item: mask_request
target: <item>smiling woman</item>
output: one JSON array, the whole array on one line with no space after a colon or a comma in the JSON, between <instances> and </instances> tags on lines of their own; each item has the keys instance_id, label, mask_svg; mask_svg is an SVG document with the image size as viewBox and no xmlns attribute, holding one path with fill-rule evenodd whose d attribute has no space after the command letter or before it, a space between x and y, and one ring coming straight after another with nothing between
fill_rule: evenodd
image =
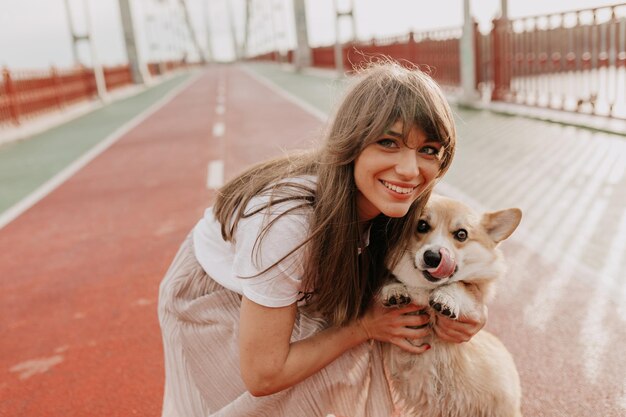
<instances>
[{"instance_id":1,"label":"smiling woman","mask_svg":"<svg viewBox=\"0 0 626 417\"><path fill-rule=\"evenodd\" d=\"M360 221L369 221L382 213L390 217L401 217L406 214L416 197L423 193L426 188L430 186L439 173L443 145L438 141L428 138L423 130L417 126L409 127L407 138L403 136L403 122L399 120L376 142L367 146L355 161L354 173L355 181L358 190L357 197L358 212Z\"/></svg>"},{"instance_id":2,"label":"smiling woman","mask_svg":"<svg viewBox=\"0 0 626 417\"><path fill-rule=\"evenodd\" d=\"M437 179L447 170L454 153L456 134L451 111L437 85L424 73L385 60L362 71L340 105L321 148L265 162L245 172L221 188L215 206L207 210L181 248L160 287L159 314L164 343L166 376L163 416L324 416L331 413L368 417L391 415L394 407L381 359L381 342L392 343L415 355L430 349L428 345L415 346L406 339L416 339L434 332L449 342L465 342L484 325L485 316L470 320L438 320L434 329L423 327L429 316L414 314L424 307L415 305L390 310L372 302L405 242L414 231L420 213Z\"/></svg>"}]
</instances>

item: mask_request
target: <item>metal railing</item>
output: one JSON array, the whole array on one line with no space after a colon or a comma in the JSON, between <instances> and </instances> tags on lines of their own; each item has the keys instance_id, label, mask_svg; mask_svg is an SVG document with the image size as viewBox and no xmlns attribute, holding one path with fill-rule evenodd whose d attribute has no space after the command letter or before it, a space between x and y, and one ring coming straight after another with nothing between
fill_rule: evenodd
<instances>
[{"instance_id":1,"label":"metal railing","mask_svg":"<svg viewBox=\"0 0 626 417\"><path fill-rule=\"evenodd\" d=\"M491 41L491 57L481 57L481 67L492 67L493 72L480 80L483 93L491 94L492 100L626 119L626 3L610 6L510 20L494 20L494 28L489 36Z\"/></svg>"},{"instance_id":2,"label":"metal railing","mask_svg":"<svg viewBox=\"0 0 626 417\"><path fill-rule=\"evenodd\" d=\"M2 71L2 79L0 83L0 123L9 123L18 124L23 120L54 109L61 109L73 103L93 96L97 93L94 74L91 69L80 67L69 70L59 70L53 67L49 70L39 71L30 70L10 71L5 67Z\"/></svg>"},{"instance_id":3,"label":"metal railing","mask_svg":"<svg viewBox=\"0 0 626 417\"><path fill-rule=\"evenodd\" d=\"M510 20L504 19L494 20L492 30L486 34L479 32L478 25L474 24L474 47L476 87L484 99L609 117L626 120L626 2L613 5ZM460 51L461 28L428 31L343 45L344 68L353 69L371 57L382 54L400 60L405 60L429 69L434 78L442 85L460 87ZM312 66L335 68L334 46L312 48ZM276 60L277 54L268 53L259 59Z\"/></svg>"},{"instance_id":4,"label":"metal railing","mask_svg":"<svg viewBox=\"0 0 626 417\"><path fill-rule=\"evenodd\" d=\"M404 61L413 63L428 71L439 82L446 85L460 85L460 62L459 41L462 31L460 27L433 31L415 32L404 35L379 39L373 39L367 42L352 42L343 45L343 51L344 67L350 71L354 70L370 60L382 55L389 56L400 61ZM334 46L312 48L312 58L313 66L329 68L335 68Z\"/></svg>"},{"instance_id":5,"label":"metal railing","mask_svg":"<svg viewBox=\"0 0 626 417\"><path fill-rule=\"evenodd\" d=\"M23 121L37 116L43 113L61 110L66 107L80 101L90 100L97 96L97 91L95 77L93 70L85 67L78 67L71 69L58 69L53 67L48 70L11 70L3 68L0 75L0 125L7 124L19 125ZM131 71L128 65L103 68L106 89L110 91L133 84ZM148 70L152 76L172 71L178 68L188 66L188 64L177 61L175 62L148 63Z\"/></svg>"}]
</instances>

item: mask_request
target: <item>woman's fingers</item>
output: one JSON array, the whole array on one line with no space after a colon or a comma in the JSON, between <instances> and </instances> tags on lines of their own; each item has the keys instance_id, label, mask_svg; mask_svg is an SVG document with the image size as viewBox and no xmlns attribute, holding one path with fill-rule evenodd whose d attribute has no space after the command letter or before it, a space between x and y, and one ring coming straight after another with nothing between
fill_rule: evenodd
<instances>
[{"instance_id":1,"label":"woman's fingers","mask_svg":"<svg viewBox=\"0 0 626 417\"><path fill-rule=\"evenodd\" d=\"M434 329L435 334L441 339L448 342L457 343L467 342L484 326L486 321L487 310L486 306L480 314L480 317L461 317L457 320L453 319L437 314L437 320Z\"/></svg>"},{"instance_id":2,"label":"woman's fingers","mask_svg":"<svg viewBox=\"0 0 626 417\"><path fill-rule=\"evenodd\" d=\"M465 331L461 331L447 328L439 326L435 326L434 331L438 338L444 341L452 343L461 343L469 341L473 335L473 333L469 333Z\"/></svg>"},{"instance_id":3,"label":"woman's fingers","mask_svg":"<svg viewBox=\"0 0 626 417\"><path fill-rule=\"evenodd\" d=\"M406 327L415 328L419 328L429 324L430 319L429 315L425 313L423 315L419 310L410 313L406 313L398 316L398 321L399 325Z\"/></svg>"},{"instance_id":4,"label":"woman's fingers","mask_svg":"<svg viewBox=\"0 0 626 417\"><path fill-rule=\"evenodd\" d=\"M407 328L398 329L395 336L411 339L415 339L424 338L432 334L431 328L429 326L417 329Z\"/></svg>"},{"instance_id":5,"label":"woman's fingers","mask_svg":"<svg viewBox=\"0 0 626 417\"><path fill-rule=\"evenodd\" d=\"M427 307L413 304L408 304L408 305L398 308L394 308L384 307L388 310L398 315L413 314L419 314L426 313Z\"/></svg>"}]
</instances>

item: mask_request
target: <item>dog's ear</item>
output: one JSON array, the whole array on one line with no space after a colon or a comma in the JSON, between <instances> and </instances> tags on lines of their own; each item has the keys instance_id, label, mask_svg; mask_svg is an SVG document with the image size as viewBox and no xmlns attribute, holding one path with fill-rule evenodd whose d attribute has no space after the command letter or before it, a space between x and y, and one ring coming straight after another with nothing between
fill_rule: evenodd
<instances>
[{"instance_id":1,"label":"dog's ear","mask_svg":"<svg viewBox=\"0 0 626 417\"><path fill-rule=\"evenodd\" d=\"M484 214L481 221L482 226L494 242L498 243L508 238L515 230L521 221L522 213L520 209L516 208L512 208Z\"/></svg>"}]
</instances>

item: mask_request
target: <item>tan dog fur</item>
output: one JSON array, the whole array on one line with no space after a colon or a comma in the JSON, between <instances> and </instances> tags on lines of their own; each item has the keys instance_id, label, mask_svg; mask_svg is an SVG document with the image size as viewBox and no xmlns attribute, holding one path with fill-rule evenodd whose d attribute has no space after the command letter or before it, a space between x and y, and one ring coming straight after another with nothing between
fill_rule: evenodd
<instances>
[{"instance_id":1,"label":"tan dog fur","mask_svg":"<svg viewBox=\"0 0 626 417\"><path fill-rule=\"evenodd\" d=\"M432 196L420 218L430 226L428 232L416 233L399 262L392 272L397 280L384 286L380 294L380 301L386 305L399 304L408 300L418 305L431 305L431 326L437 318L432 311L433 306L452 317L475 315L494 295L494 282L505 273L504 259L497 247L498 243L511 235L521 221L521 211L515 208L480 215L458 201L438 196ZM395 393L408 409L411 416L430 417L520 417L521 388L517 371L511 355L498 339L483 329L467 343L455 344L437 340L436 336L411 341L414 345L431 344L431 349L420 355L411 354L391 344L385 345L385 359ZM456 271L449 277L436 279L423 273L426 268L423 258L425 250L437 251L442 247L446 247L456 263ZM460 241L455 235L461 229L468 231L466 241Z\"/></svg>"}]
</instances>

